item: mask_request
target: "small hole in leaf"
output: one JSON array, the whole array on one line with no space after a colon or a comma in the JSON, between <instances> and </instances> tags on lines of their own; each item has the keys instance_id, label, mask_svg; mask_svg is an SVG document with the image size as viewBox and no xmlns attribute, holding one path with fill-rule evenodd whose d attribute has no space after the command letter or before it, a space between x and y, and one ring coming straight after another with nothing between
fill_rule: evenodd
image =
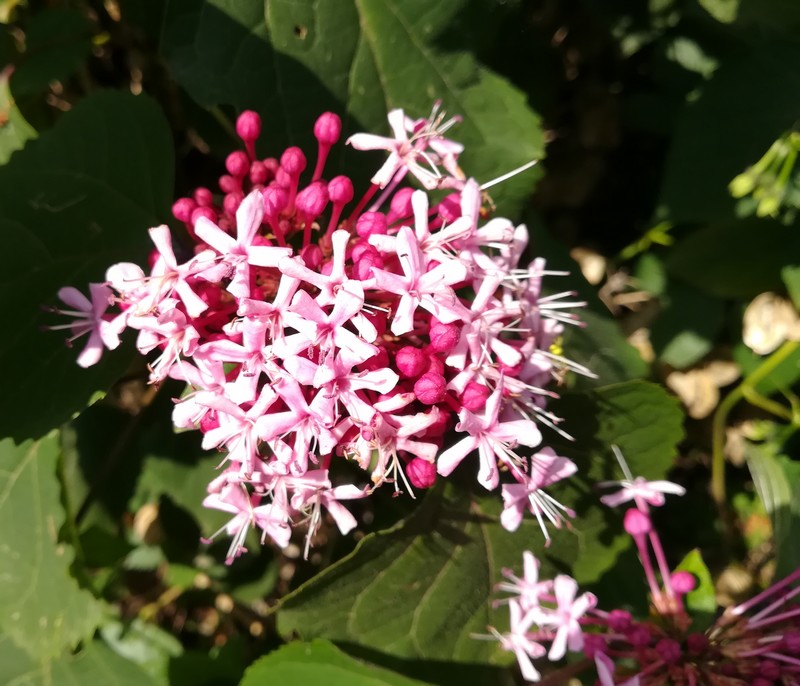
<instances>
[{"instance_id":1,"label":"small hole in leaf","mask_svg":"<svg viewBox=\"0 0 800 686\"><path fill-rule=\"evenodd\" d=\"M296 25L294 29L294 33L300 40L304 40L308 34L308 27L301 25Z\"/></svg>"}]
</instances>

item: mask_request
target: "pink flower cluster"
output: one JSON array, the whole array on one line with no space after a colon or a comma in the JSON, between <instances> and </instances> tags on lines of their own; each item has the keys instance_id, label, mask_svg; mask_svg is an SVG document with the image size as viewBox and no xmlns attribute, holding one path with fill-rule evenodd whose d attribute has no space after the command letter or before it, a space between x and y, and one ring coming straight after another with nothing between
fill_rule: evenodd
<instances>
[{"instance_id":1,"label":"pink flower cluster","mask_svg":"<svg viewBox=\"0 0 800 686\"><path fill-rule=\"evenodd\" d=\"M346 534L357 522L341 501L364 497L386 482L398 492L431 487L438 475L447 476L467 457L477 453L477 479L486 489L496 489L505 471L503 525L515 530L525 510L558 526L568 512L543 492L544 487L574 472L574 464L545 448L524 452L541 444L540 424L555 427L559 420L545 408L554 372L572 364L550 350L566 324L577 322L562 294L542 296L543 259L520 264L528 239L527 229L503 218L488 218L479 184L463 175L456 161L463 147L443 137L450 125L436 108L428 119L411 120L398 109L388 115L394 137L355 134L347 142L358 150L385 149L389 156L358 203L349 177L322 178L328 154L341 135L341 122L335 114L323 113L313 129L319 145L313 172L306 178L307 157L294 146L277 158L258 159L255 149L262 122L253 111L241 114L236 128L246 150L230 153L217 195L202 187L172 206L193 246L182 251L167 225L149 229L154 246L149 273L130 263L112 265L103 284L91 284L91 302L71 287L58 293L72 308L74 335L91 334L78 362L85 367L98 361L104 347L115 348L124 329L136 329L138 351L150 356L150 382L159 383L170 377L186 382L189 390L175 403L175 427L200 429L204 448L225 451L220 473L210 483L205 505L233 515L224 528L232 538L229 561L241 553L250 527L280 546L288 544L293 526L307 521L309 542L319 525L323 507ZM366 485L340 484L336 466L347 459L369 474ZM410 173L427 189L448 189L438 200L400 183Z\"/></svg>"},{"instance_id":2,"label":"pink flower cluster","mask_svg":"<svg viewBox=\"0 0 800 686\"><path fill-rule=\"evenodd\" d=\"M632 478L617 450L627 479L616 483L622 489L616 494L602 498L606 504L635 503L625 514L625 528L637 546L650 592L652 607L649 619L637 620L629 612L617 609L607 612L597 609L595 597L587 592L577 597L577 583L562 574L553 581L539 579L539 564L530 552L524 553L524 573L520 579L509 569L503 572L509 581L499 584L497 589L515 594L506 601L510 611L510 631L504 634L491 630L504 649L514 652L526 681L540 681L540 675L531 660L545 656L552 660L561 659L567 650L579 652L594 661L600 686L699 686L706 683L733 686L800 686L800 609L800 568L745 603L726 609L708 629L696 629L684 598L697 586L693 575L685 571L671 572L649 514L649 506L663 505L665 493L683 494L683 488L666 481L649 482Z\"/></svg>"}]
</instances>

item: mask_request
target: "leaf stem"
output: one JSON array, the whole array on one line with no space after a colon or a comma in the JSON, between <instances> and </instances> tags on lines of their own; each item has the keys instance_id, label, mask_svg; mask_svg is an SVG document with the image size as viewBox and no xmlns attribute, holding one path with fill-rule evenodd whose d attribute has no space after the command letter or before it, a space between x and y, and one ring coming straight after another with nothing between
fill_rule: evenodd
<instances>
[{"instance_id":1,"label":"leaf stem","mask_svg":"<svg viewBox=\"0 0 800 686\"><path fill-rule=\"evenodd\" d=\"M725 473L725 432L728 415L740 400L744 398L756 406L789 421L793 421L793 414L780 404L765 397L758 393L756 386L768 376L797 349L799 344L795 341L786 341L754 370L732 391L720 403L714 415L712 425L712 463L711 494L717 506L721 511L725 508L726 500Z\"/></svg>"}]
</instances>

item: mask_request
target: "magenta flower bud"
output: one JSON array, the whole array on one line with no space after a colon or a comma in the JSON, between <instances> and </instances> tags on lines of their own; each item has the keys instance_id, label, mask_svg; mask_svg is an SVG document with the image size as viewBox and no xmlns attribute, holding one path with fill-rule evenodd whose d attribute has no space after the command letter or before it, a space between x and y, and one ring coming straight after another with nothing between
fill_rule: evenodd
<instances>
[{"instance_id":1,"label":"magenta flower bud","mask_svg":"<svg viewBox=\"0 0 800 686\"><path fill-rule=\"evenodd\" d=\"M323 181L318 181L311 184L297 194L295 203L298 213L304 217L306 221L312 221L318 217L324 210L329 200L327 186Z\"/></svg>"},{"instance_id":2,"label":"magenta flower bud","mask_svg":"<svg viewBox=\"0 0 800 686\"><path fill-rule=\"evenodd\" d=\"M286 209L289 199L289 194L285 189L275 185L270 185L262 190L262 196L264 200L265 215L270 219L275 219Z\"/></svg>"},{"instance_id":3,"label":"magenta flower bud","mask_svg":"<svg viewBox=\"0 0 800 686\"><path fill-rule=\"evenodd\" d=\"M264 163L260 161L255 161L250 165L249 172L249 177L252 184L259 185L264 184L270 179L270 175Z\"/></svg>"},{"instance_id":4,"label":"magenta flower bud","mask_svg":"<svg viewBox=\"0 0 800 686\"><path fill-rule=\"evenodd\" d=\"M437 474L436 465L420 458L415 457L406 466L406 474L412 486L416 488L425 489L432 487L436 483Z\"/></svg>"},{"instance_id":5,"label":"magenta flower bud","mask_svg":"<svg viewBox=\"0 0 800 686\"><path fill-rule=\"evenodd\" d=\"M216 223L218 217L216 213L213 208L209 207L202 206L197 208L192 212L191 219L191 224L193 225L197 222L200 217L205 217L211 221Z\"/></svg>"},{"instance_id":6,"label":"magenta flower bud","mask_svg":"<svg viewBox=\"0 0 800 686\"><path fill-rule=\"evenodd\" d=\"M190 198L180 198L172 205L172 215L179 221L187 223L191 221L191 217L192 213L197 206L194 200Z\"/></svg>"},{"instance_id":7,"label":"magenta flower bud","mask_svg":"<svg viewBox=\"0 0 800 686\"><path fill-rule=\"evenodd\" d=\"M280 159L280 167L293 178L297 178L305 170L307 162L306 157L300 148L296 147L290 147L285 150Z\"/></svg>"},{"instance_id":8,"label":"magenta flower bud","mask_svg":"<svg viewBox=\"0 0 800 686\"><path fill-rule=\"evenodd\" d=\"M676 640L668 638L663 638L656 643L655 650L667 664L673 664L679 661L682 655L681 645Z\"/></svg>"},{"instance_id":9,"label":"magenta flower bud","mask_svg":"<svg viewBox=\"0 0 800 686\"><path fill-rule=\"evenodd\" d=\"M447 196L438 204L436 208L440 217L446 222L449 223L453 222L461 216L460 195L456 193Z\"/></svg>"},{"instance_id":10,"label":"magenta flower bud","mask_svg":"<svg viewBox=\"0 0 800 686\"><path fill-rule=\"evenodd\" d=\"M696 586L696 579L689 571L677 571L671 575L670 579L671 585L674 591L679 594L684 595L694 590Z\"/></svg>"},{"instance_id":11,"label":"magenta flower bud","mask_svg":"<svg viewBox=\"0 0 800 686\"><path fill-rule=\"evenodd\" d=\"M319 246L312 244L302 247L300 253L300 257L308 268L312 270L317 270L322 262L323 256L322 251Z\"/></svg>"},{"instance_id":12,"label":"magenta flower bud","mask_svg":"<svg viewBox=\"0 0 800 686\"><path fill-rule=\"evenodd\" d=\"M650 519L646 514L635 508L629 508L624 515L624 528L627 533L633 537L637 537L645 535L651 531L652 527Z\"/></svg>"},{"instance_id":13,"label":"magenta flower bud","mask_svg":"<svg viewBox=\"0 0 800 686\"><path fill-rule=\"evenodd\" d=\"M388 226L386 215L380 212L365 212L358 219L356 225L356 233L361 237L365 239L372 235L386 235Z\"/></svg>"},{"instance_id":14,"label":"magenta flower bud","mask_svg":"<svg viewBox=\"0 0 800 686\"><path fill-rule=\"evenodd\" d=\"M404 187L395 193L390 202L390 210L388 214L388 222L393 224L396 220L409 217L413 215L413 211L411 203L411 199L414 189L409 187Z\"/></svg>"},{"instance_id":15,"label":"magenta flower bud","mask_svg":"<svg viewBox=\"0 0 800 686\"><path fill-rule=\"evenodd\" d=\"M436 326L432 325L429 334L432 349L436 352L441 353L449 353L456 345L460 337L460 327L454 323L444 324L437 322Z\"/></svg>"},{"instance_id":16,"label":"magenta flower bud","mask_svg":"<svg viewBox=\"0 0 800 686\"><path fill-rule=\"evenodd\" d=\"M789 654L798 655L800 654L800 632L796 631L791 631L784 634L783 642L786 647L786 649Z\"/></svg>"},{"instance_id":17,"label":"magenta flower bud","mask_svg":"<svg viewBox=\"0 0 800 686\"><path fill-rule=\"evenodd\" d=\"M636 624L630 631L627 636L628 639L631 644L636 647L644 647L649 645L651 641L651 633L649 629L641 624Z\"/></svg>"},{"instance_id":18,"label":"magenta flower bud","mask_svg":"<svg viewBox=\"0 0 800 686\"><path fill-rule=\"evenodd\" d=\"M246 153L242 151L234 151L227 156L225 164L227 171L233 176L240 179L245 177L248 174L250 166L250 161Z\"/></svg>"},{"instance_id":19,"label":"magenta flower bud","mask_svg":"<svg viewBox=\"0 0 800 686\"><path fill-rule=\"evenodd\" d=\"M344 205L352 201L354 194L354 188L351 180L346 176L336 176L328 184L328 191L331 201L335 204Z\"/></svg>"},{"instance_id":20,"label":"magenta flower bud","mask_svg":"<svg viewBox=\"0 0 800 686\"><path fill-rule=\"evenodd\" d=\"M353 277L359 280L367 280L373 277L372 268L382 269L385 265L382 257L377 251L369 252L365 251L360 259L354 260Z\"/></svg>"},{"instance_id":21,"label":"magenta flower bud","mask_svg":"<svg viewBox=\"0 0 800 686\"><path fill-rule=\"evenodd\" d=\"M282 167L278 167L276 171L274 179L274 183L280 187L288 189L293 187L294 183L292 176Z\"/></svg>"},{"instance_id":22,"label":"magenta flower bud","mask_svg":"<svg viewBox=\"0 0 800 686\"><path fill-rule=\"evenodd\" d=\"M687 648L689 652L695 655L699 655L705 652L709 646L709 641L706 635L701 633L692 633L687 637L686 642Z\"/></svg>"},{"instance_id":23,"label":"magenta flower bud","mask_svg":"<svg viewBox=\"0 0 800 686\"><path fill-rule=\"evenodd\" d=\"M404 346L395 353L395 366L402 378L415 378L420 376L428 367L428 358L421 349L411 346Z\"/></svg>"},{"instance_id":24,"label":"magenta flower bud","mask_svg":"<svg viewBox=\"0 0 800 686\"><path fill-rule=\"evenodd\" d=\"M219 176L218 184L223 193L230 193L241 189L241 180L239 180L230 175L225 175Z\"/></svg>"},{"instance_id":25,"label":"magenta flower bud","mask_svg":"<svg viewBox=\"0 0 800 686\"><path fill-rule=\"evenodd\" d=\"M208 188L200 187L194 191L193 197L198 206L203 207L211 207L213 204L213 194Z\"/></svg>"},{"instance_id":26,"label":"magenta flower bud","mask_svg":"<svg viewBox=\"0 0 800 686\"><path fill-rule=\"evenodd\" d=\"M226 213L233 216L244 198L244 194L240 191L235 191L224 196L223 204L223 208Z\"/></svg>"},{"instance_id":27,"label":"magenta flower bud","mask_svg":"<svg viewBox=\"0 0 800 686\"><path fill-rule=\"evenodd\" d=\"M485 407L488 398L490 394L490 390L484 385L474 382L469 382L466 387L460 399L463 407L472 412L476 412Z\"/></svg>"},{"instance_id":28,"label":"magenta flower bud","mask_svg":"<svg viewBox=\"0 0 800 686\"><path fill-rule=\"evenodd\" d=\"M342 125L339 116L331 112L324 112L316 121L313 129L314 135L321 145L332 146L338 141L341 134Z\"/></svg>"},{"instance_id":29,"label":"magenta flower bud","mask_svg":"<svg viewBox=\"0 0 800 686\"><path fill-rule=\"evenodd\" d=\"M262 121L260 115L254 111L246 110L239 115L236 122L236 134L246 143L253 143L260 136L262 125Z\"/></svg>"},{"instance_id":30,"label":"magenta flower bud","mask_svg":"<svg viewBox=\"0 0 800 686\"><path fill-rule=\"evenodd\" d=\"M596 654L600 653L604 653L607 648L606 642L603 637L595 634L586 634L584 637L584 642L583 651L585 656L590 660L594 660Z\"/></svg>"},{"instance_id":31,"label":"magenta flower bud","mask_svg":"<svg viewBox=\"0 0 800 686\"><path fill-rule=\"evenodd\" d=\"M373 254L379 254L376 249L365 240L362 239L357 241L353 246L351 250L351 258L354 262Z\"/></svg>"},{"instance_id":32,"label":"magenta flower bud","mask_svg":"<svg viewBox=\"0 0 800 686\"><path fill-rule=\"evenodd\" d=\"M609 627L613 632L620 633L627 633L633 625L633 619L631 614L627 611L618 609L614 609L609 612L608 617L608 623Z\"/></svg>"},{"instance_id":33,"label":"magenta flower bud","mask_svg":"<svg viewBox=\"0 0 800 686\"><path fill-rule=\"evenodd\" d=\"M432 405L441 402L444 398L446 394L446 380L442 375L434 372L427 372L417 379L414 385L414 393L416 398L421 402L425 404Z\"/></svg>"}]
</instances>

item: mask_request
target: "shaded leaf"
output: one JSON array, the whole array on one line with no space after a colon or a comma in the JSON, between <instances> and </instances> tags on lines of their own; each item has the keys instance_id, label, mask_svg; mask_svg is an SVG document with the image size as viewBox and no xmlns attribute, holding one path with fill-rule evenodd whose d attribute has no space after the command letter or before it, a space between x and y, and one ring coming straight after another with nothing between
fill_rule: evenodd
<instances>
[{"instance_id":1,"label":"shaded leaf","mask_svg":"<svg viewBox=\"0 0 800 686\"><path fill-rule=\"evenodd\" d=\"M782 279L792 301L797 309L800 310L800 266L791 265L783 268L781 272Z\"/></svg>"},{"instance_id":2,"label":"shaded leaf","mask_svg":"<svg viewBox=\"0 0 800 686\"><path fill-rule=\"evenodd\" d=\"M0 440L0 625L4 634L32 655L45 659L58 655L65 648L72 648L91 634L100 621L102 607L88 591L81 590L69 572L75 556L72 548L58 540L58 533L65 520L65 513L60 501L60 488L56 473L59 450L57 435L52 433L40 441L28 441L16 446L11 439Z\"/></svg>"},{"instance_id":3,"label":"shaded leaf","mask_svg":"<svg viewBox=\"0 0 800 686\"><path fill-rule=\"evenodd\" d=\"M124 369L130 359L120 350L87 371L76 367L76 351L65 347L63 333L41 332L40 326L66 323L62 317L41 312L42 304L55 304L58 288L70 284L85 290L87 281L102 281L107 267L118 261L142 261L150 242L145 229L158 224L167 217L172 191L172 141L159 107L146 97L107 92L90 95L62 117L56 126L20 151L0 171L0 235L4 241L6 261L0 281L0 306L15 326L7 328L0 347L8 387L27 389L23 397L5 393L0 401L0 436L9 435L19 440L42 435L81 408L98 388L106 388Z\"/></svg>"},{"instance_id":4,"label":"shaded leaf","mask_svg":"<svg viewBox=\"0 0 800 686\"><path fill-rule=\"evenodd\" d=\"M45 11L35 13L25 31L25 52L20 55L15 62L16 67L11 80L12 91L17 96L34 93L45 90L50 82L62 80L70 76L92 52L92 26L83 12L77 9L62 7L50 7Z\"/></svg>"},{"instance_id":5,"label":"shaded leaf","mask_svg":"<svg viewBox=\"0 0 800 686\"><path fill-rule=\"evenodd\" d=\"M677 244L671 251L666 261L668 272L709 294L727 298L752 297L767 290L775 290L781 288L781 270L783 266L793 263L800 252L800 234L772 220L749 219L726 224L712 225L695 231Z\"/></svg>"},{"instance_id":6,"label":"shaded leaf","mask_svg":"<svg viewBox=\"0 0 800 686\"><path fill-rule=\"evenodd\" d=\"M347 655L327 641L317 640L310 643L291 643L266 656L261 658L248 668L239 686L255 686L267 683L279 683L285 686L303 686L314 683L323 683L327 686L422 686L423 682L411 679L382 668L359 661Z\"/></svg>"},{"instance_id":7,"label":"shaded leaf","mask_svg":"<svg viewBox=\"0 0 800 686\"><path fill-rule=\"evenodd\" d=\"M675 444L682 434L681 415L676 402L657 386L636 381L589 392L567 394L555 409L567 418L564 425L577 436L575 444L557 446L561 453L575 458L583 472L553 492L557 498L580 513L572 532L553 532L553 542L547 549L534 519L525 519L519 531L510 534L499 525L500 493L470 495L451 485L446 490L431 492L410 517L389 530L367 535L350 554L286 597L278 612L278 629L284 636L296 633L305 639L318 637L372 648L397 657L475 663L503 661L497 644L472 640L472 633L485 633L487 624L503 626L503 609L493 610L490 603L503 566L520 569L523 551L530 548L542 561L543 577L569 570L582 584L597 581L629 543L615 514L600 507L589 480L617 477L611 463L610 443L620 444L635 472L650 478L662 476L671 463ZM458 470L467 474L477 466L469 459Z\"/></svg>"},{"instance_id":8,"label":"shaded leaf","mask_svg":"<svg viewBox=\"0 0 800 686\"><path fill-rule=\"evenodd\" d=\"M480 66L470 54L469 31L480 29L482 17L466 11L466 0L430 3L426 0L305 0L289 3L266 3L249 0L220 6L207 0L172 0L166 12L162 45L176 79L203 105L231 104L237 110L252 108L259 110L268 122L268 149L274 153L291 144L300 145L310 153L317 148L310 131L315 118L327 108L346 115L344 137L359 130L387 132L386 111L399 106L415 117L426 116L435 100L441 99L449 113L463 115L465 121L451 133L454 138L466 144L463 169L483 182L543 155L543 139L538 117L527 107L524 96L508 82ZM493 196L505 212L515 213L528 195L538 172L531 172L493 189ZM379 168L380 156L345 152L347 171L352 171L353 159L368 159L370 174ZM333 159L332 168L341 170L341 160Z\"/></svg>"},{"instance_id":9,"label":"shaded leaf","mask_svg":"<svg viewBox=\"0 0 800 686\"><path fill-rule=\"evenodd\" d=\"M104 624L100 630L100 634L112 650L126 660L134 663L158 682L168 684L169 659L182 655L183 651L182 643L173 635L153 624L135 618L127 625L117 621Z\"/></svg>"},{"instance_id":10,"label":"shaded leaf","mask_svg":"<svg viewBox=\"0 0 800 686\"><path fill-rule=\"evenodd\" d=\"M49 662L39 662L16 647L7 636L0 635L0 683L16 686L66 686L102 684L104 686L157 686L157 682L133 663L119 656L100 641L92 641L76 655L68 655Z\"/></svg>"}]
</instances>

